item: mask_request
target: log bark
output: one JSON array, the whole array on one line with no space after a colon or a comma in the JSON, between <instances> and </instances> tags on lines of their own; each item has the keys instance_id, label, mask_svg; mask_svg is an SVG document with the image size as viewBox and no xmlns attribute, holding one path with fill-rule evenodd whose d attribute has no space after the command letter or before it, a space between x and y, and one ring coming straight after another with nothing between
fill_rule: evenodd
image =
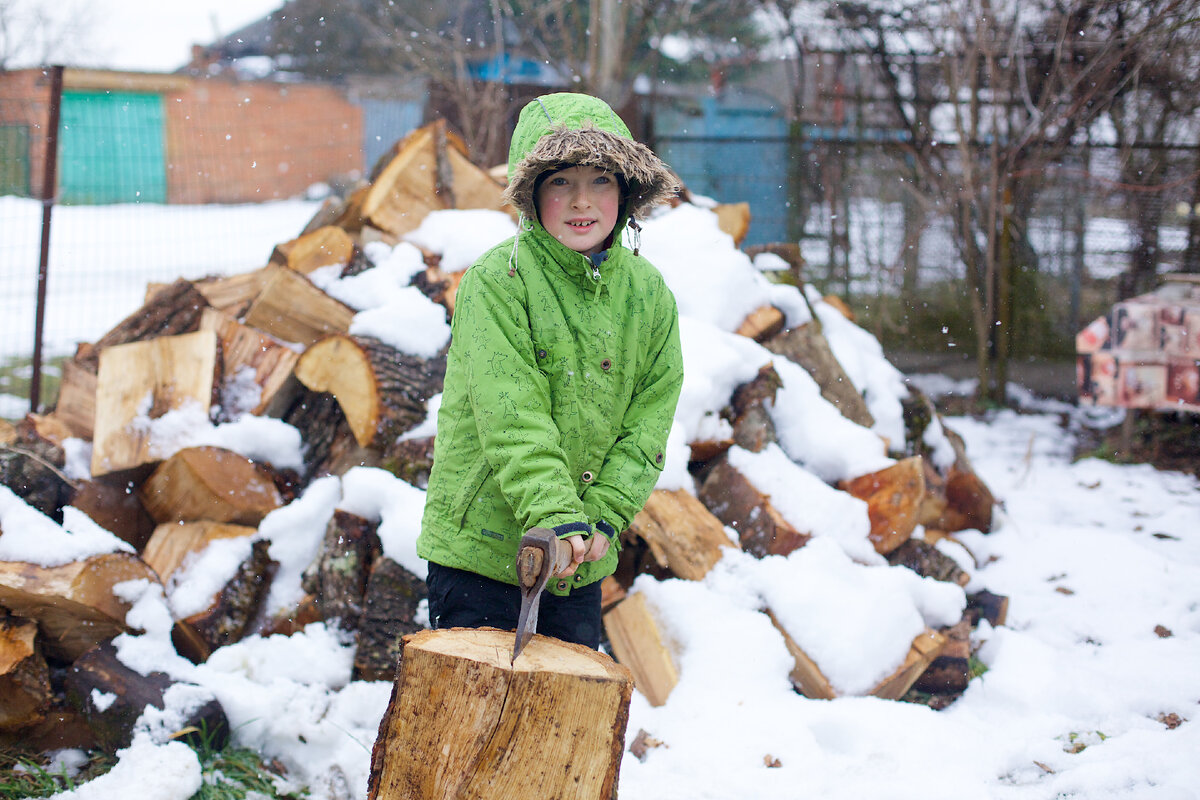
<instances>
[{"instance_id":1,"label":"log bark","mask_svg":"<svg viewBox=\"0 0 1200 800\"><path fill-rule=\"evenodd\" d=\"M982 590L968 596L968 609L973 625L977 625L981 620L985 620L994 627L1006 624L1009 600L1007 596L997 595L987 590Z\"/></svg>"},{"instance_id":2,"label":"log bark","mask_svg":"<svg viewBox=\"0 0 1200 800\"><path fill-rule=\"evenodd\" d=\"M131 604L113 594L113 586L125 581L143 579L158 582L158 576L140 559L128 553L109 553L55 567L48 567L22 562L0 562L0 604L16 615L37 621L41 633L40 644L48 657L70 662L98 644L128 630L124 620Z\"/></svg>"},{"instance_id":3,"label":"log bark","mask_svg":"<svg viewBox=\"0 0 1200 800\"><path fill-rule=\"evenodd\" d=\"M630 526L628 533L641 539L647 543L659 567L677 577L690 580L701 580L722 557L725 548L739 548L728 536L722 523L693 495L683 490L656 490L650 495L643 510L637 514Z\"/></svg>"},{"instance_id":4,"label":"log bark","mask_svg":"<svg viewBox=\"0 0 1200 800\"><path fill-rule=\"evenodd\" d=\"M7 487L27 504L61 524L63 518L62 509L69 501L73 491L72 484L59 467L44 457L18 444L0 445L0 484Z\"/></svg>"},{"instance_id":5,"label":"log bark","mask_svg":"<svg viewBox=\"0 0 1200 800\"><path fill-rule=\"evenodd\" d=\"M301 384L300 390L292 399L291 404L278 410L279 418L298 429L305 444L305 470L301 477L305 482L318 475L341 475L354 466L379 466L380 452L359 445L337 399L328 393L310 391Z\"/></svg>"},{"instance_id":6,"label":"log bark","mask_svg":"<svg viewBox=\"0 0 1200 800\"><path fill-rule=\"evenodd\" d=\"M751 452L761 452L770 444L779 441L770 410L782 381L772 365L768 364L761 368L755 379L737 387L731 398L733 434L734 443Z\"/></svg>"},{"instance_id":7,"label":"log bark","mask_svg":"<svg viewBox=\"0 0 1200 800\"><path fill-rule=\"evenodd\" d=\"M314 597L321 618L330 622L337 621L343 629L352 630L358 627L363 611L364 597L372 566L382 550L374 522L342 510L336 510L327 525L326 532L316 559L304 572L301 583L302 589Z\"/></svg>"},{"instance_id":8,"label":"log bark","mask_svg":"<svg viewBox=\"0 0 1200 800\"><path fill-rule=\"evenodd\" d=\"M217 371L217 337L211 330L107 347L101 352L97 388L95 426L91 466L92 476L99 476L157 462L162 457L152 450L151 430L146 421L158 419L167 413L190 406L198 406L206 415L215 398L214 389L220 383Z\"/></svg>"},{"instance_id":9,"label":"log bark","mask_svg":"<svg viewBox=\"0 0 1200 800\"><path fill-rule=\"evenodd\" d=\"M811 534L797 530L772 505L769 498L753 486L748 479L729 463L726 457L718 459L701 486L698 498L720 521L736 530L743 549L759 558L769 555L785 555L804 545L811 538Z\"/></svg>"},{"instance_id":10,"label":"log bark","mask_svg":"<svg viewBox=\"0 0 1200 800\"><path fill-rule=\"evenodd\" d=\"M152 294L140 309L127 317L92 345L82 345L75 358L81 365L94 372L98 370L99 354L106 348L163 337L176 336L197 331L201 313L208 303L204 296L188 281L180 279Z\"/></svg>"},{"instance_id":11,"label":"log bark","mask_svg":"<svg viewBox=\"0 0 1200 800\"><path fill-rule=\"evenodd\" d=\"M355 247L353 239L342 229L333 225L326 225L276 246L269 260L270 264L287 267L306 275L318 269L329 266L344 267L349 264L353 256Z\"/></svg>"},{"instance_id":12,"label":"log bark","mask_svg":"<svg viewBox=\"0 0 1200 800\"><path fill-rule=\"evenodd\" d=\"M142 504L136 492L137 484L123 476L108 475L98 478L74 482L69 504L85 514L103 528L127 542L140 553L153 533L155 522Z\"/></svg>"},{"instance_id":13,"label":"log bark","mask_svg":"<svg viewBox=\"0 0 1200 800\"><path fill-rule=\"evenodd\" d=\"M80 656L73 664L64 681L64 685L69 701L83 713L94 733L98 744L110 753L130 745L134 724L148 706L164 709L164 693L174 682L165 674L153 672L145 676L123 665L111 643L105 643ZM192 712L180 727L180 740L196 744L205 736L205 744L219 751L229 739L229 723L219 703L214 698Z\"/></svg>"},{"instance_id":14,"label":"log bark","mask_svg":"<svg viewBox=\"0 0 1200 800\"><path fill-rule=\"evenodd\" d=\"M412 284L433 301L444 306L449 314L453 314L457 289L466 271L446 272L434 265L428 266L425 271L416 275L412 280ZM427 257L427 263L431 259Z\"/></svg>"},{"instance_id":15,"label":"log bark","mask_svg":"<svg viewBox=\"0 0 1200 800\"><path fill-rule=\"evenodd\" d=\"M270 266L266 268L264 285L245 315L244 324L269 334L282 341L307 346L329 333L346 333L355 314L353 309L326 294L303 275L286 267Z\"/></svg>"},{"instance_id":16,"label":"log bark","mask_svg":"<svg viewBox=\"0 0 1200 800\"><path fill-rule=\"evenodd\" d=\"M232 579L222 588L208 608L180 620L178 624L193 631L195 636L183 635L183 640L194 644L198 640L204 644L206 651L182 653L194 661L201 661L218 648L239 641L250 632L252 624L257 618L279 565L269 557L270 541L259 540L253 543L251 554L240 566Z\"/></svg>"},{"instance_id":17,"label":"log bark","mask_svg":"<svg viewBox=\"0 0 1200 800\"><path fill-rule=\"evenodd\" d=\"M916 456L899 461L882 470L838 483L838 488L866 502L870 523L869 538L878 553L887 555L910 538L917 523L922 501L925 495L925 482L923 458Z\"/></svg>"},{"instance_id":18,"label":"log bark","mask_svg":"<svg viewBox=\"0 0 1200 800\"><path fill-rule=\"evenodd\" d=\"M965 617L958 623L940 630L946 640L945 646L914 683L912 688L922 692L957 695L966 690L970 677L970 638L971 624L969 618Z\"/></svg>"},{"instance_id":19,"label":"log bark","mask_svg":"<svg viewBox=\"0 0 1200 800\"><path fill-rule=\"evenodd\" d=\"M364 593L361 618L357 621L358 639L354 665L356 678L362 680L394 680L401 654L403 637L424 629L425 625L417 621L419 606L428 596L427 586L423 580L390 558L380 556L372 566Z\"/></svg>"},{"instance_id":20,"label":"log bark","mask_svg":"<svg viewBox=\"0 0 1200 800\"><path fill-rule=\"evenodd\" d=\"M381 459L382 466L397 477L419 488L425 488L433 465L435 436L427 436L412 438L398 438L384 448Z\"/></svg>"},{"instance_id":21,"label":"log bark","mask_svg":"<svg viewBox=\"0 0 1200 800\"><path fill-rule=\"evenodd\" d=\"M34 621L10 616L0 609L0 732L10 732L33 726L44 719L51 702L51 689L48 666L37 643L37 625Z\"/></svg>"},{"instance_id":22,"label":"log bark","mask_svg":"<svg viewBox=\"0 0 1200 800\"><path fill-rule=\"evenodd\" d=\"M631 670L634 680L634 684L652 706L662 706L679 680L677 668L643 595L636 593L627 597L604 615L603 624L617 661Z\"/></svg>"},{"instance_id":23,"label":"log bark","mask_svg":"<svg viewBox=\"0 0 1200 800\"><path fill-rule=\"evenodd\" d=\"M803 367L811 375L818 385L822 396L832 404L848 419L868 428L874 426L874 420L861 396L834 355L818 324L814 321L782 333L764 342L764 346L770 351L782 355Z\"/></svg>"},{"instance_id":24,"label":"log bark","mask_svg":"<svg viewBox=\"0 0 1200 800\"><path fill-rule=\"evenodd\" d=\"M231 451L211 446L183 448L160 464L139 487L138 495L149 514L157 523L206 520L257 526L265 515L283 504L283 500L267 467Z\"/></svg>"},{"instance_id":25,"label":"log bark","mask_svg":"<svg viewBox=\"0 0 1200 800\"><path fill-rule=\"evenodd\" d=\"M295 370L296 377L311 391L332 393L340 404L358 443L365 448L389 442L424 421L427 415L426 401L441 390L445 368L444 355L428 360L405 354L371 337L336 335L327 337L308 348L298 361Z\"/></svg>"},{"instance_id":26,"label":"log bark","mask_svg":"<svg viewBox=\"0 0 1200 800\"><path fill-rule=\"evenodd\" d=\"M597 651L536 635L511 665L513 634L490 629L453 629L417 633L405 638L404 659L374 748L368 791L369 800L398 800L402 798L478 800L577 800L615 799L633 682L628 670Z\"/></svg>"},{"instance_id":27,"label":"log bark","mask_svg":"<svg viewBox=\"0 0 1200 800\"><path fill-rule=\"evenodd\" d=\"M910 538L887 555L888 562L894 566L905 566L921 576L954 583L965 587L971 578L958 564L954 559L944 554L931 544L922 540Z\"/></svg>"},{"instance_id":28,"label":"log bark","mask_svg":"<svg viewBox=\"0 0 1200 800\"><path fill-rule=\"evenodd\" d=\"M239 323L231 317L214 309L206 309L200 322L201 330L212 330L218 337L225 385L221 387L222 400L221 407L227 416L234 412L246 412L261 416L274 401L276 394L285 388L300 354L266 334ZM243 398L249 388L247 378L257 390L257 402L250 402Z\"/></svg>"}]
</instances>

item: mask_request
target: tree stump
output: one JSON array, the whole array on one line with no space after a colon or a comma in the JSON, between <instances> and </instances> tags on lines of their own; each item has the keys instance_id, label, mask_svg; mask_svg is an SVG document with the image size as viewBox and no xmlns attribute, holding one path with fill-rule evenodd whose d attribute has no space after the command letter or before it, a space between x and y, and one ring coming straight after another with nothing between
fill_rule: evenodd
<instances>
[{"instance_id":1,"label":"tree stump","mask_svg":"<svg viewBox=\"0 0 1200 800\"><path fill-rule=\"evenodd\" d=\"M453 629L421 632L405 637L404 656L373 752L368 800L419 800L485 798L489 800L591 800L615 798L634 679L628 670L597 651L535 634L515 664L511 664L514 634L493 629Z\"/></svg>"}]
</instances>

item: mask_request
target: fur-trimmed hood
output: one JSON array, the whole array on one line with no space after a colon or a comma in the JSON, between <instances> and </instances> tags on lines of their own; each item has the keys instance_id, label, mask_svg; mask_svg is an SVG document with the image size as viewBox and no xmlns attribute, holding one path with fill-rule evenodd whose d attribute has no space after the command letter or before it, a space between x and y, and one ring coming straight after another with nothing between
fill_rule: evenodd
<instances>
[{"instance_id":1,"label":"fur-trimmed hood","mask_svg":"<svg viewBox=\"0 0 1200 800\"><path fill-rule=\"evenodd\" d=\"M629 218L644 216L652 206L665 200L678 191L678 180L666 165L646 146L634 140L625 124L604 101L588 95L573 93L556 93L536 98L522 109L511 141L508 165L508 185L503 198L533 222L538 219L534 199L535 181L542 172L565 165L596 166L623 176L629 188L624 213Z\"/></svg>"}]
</instances>

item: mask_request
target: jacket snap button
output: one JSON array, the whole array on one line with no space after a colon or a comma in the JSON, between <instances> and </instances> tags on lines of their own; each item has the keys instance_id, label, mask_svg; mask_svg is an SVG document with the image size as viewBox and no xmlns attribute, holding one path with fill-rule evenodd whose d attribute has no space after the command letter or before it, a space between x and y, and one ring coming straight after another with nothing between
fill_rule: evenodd
<instances>
[{"instance_id":1,"label":"jacket snap button","mask_svg":"<svg viewBox=\"0 0 1200 800\"><path fill-rule=\"evenodd\" d=\"M605 358L601 363L602 370L607 371L611 369L612 364L611 359Z\"/></svg>"},{"instance_id":2,"label":"jacket snap button","mask_svg":"<svg viewBox=\"0 0 1200 800\"><path fill-rule=\"evenodd\" d=\"M565 580L559 580L557 584L557 589L561 591L568 589L568 582Z\"/></svg>"},{"instance_id":3,"label":"jacket snap button","mask_svg":"<svg viewBox=\"0 0 1200 800\"><path fill-rule=\"evenodd\" d=\"M582 581L582 576L577 574L574 577L575 582L578 583Z\"/></svg>"},{"instance_id":4,"label":"jacket snap button","mask_svg":"<svg viewBox=\"0 0 1200 800\"><path fill-rule=\"evenodd\" d=\"M594 474L589 470L583 472L581 476L581 480L585 483L590 483L594 478Z\"/></svg>"},{"instance_id":5,"label":"jacket snap button","mask_svg":"<svg viewBox=\"0 0 1200 800\"><path fill-rule=\"evenodd\" d=\"M664 455L660 452L655 455L655 462L658 464L662 464L664 459Z\"/></svg>"},{"instance_id":6,"label":"jacket snap button","mask_svg":"<svg viewBox=\"0 0 1200 800\"><path fill-rule=\"evenodd\" d=\"M537 356L539 359L543 359L547 357L547 351L544 349L539 349L537 352Z\"/></svg>"}]
</instances>

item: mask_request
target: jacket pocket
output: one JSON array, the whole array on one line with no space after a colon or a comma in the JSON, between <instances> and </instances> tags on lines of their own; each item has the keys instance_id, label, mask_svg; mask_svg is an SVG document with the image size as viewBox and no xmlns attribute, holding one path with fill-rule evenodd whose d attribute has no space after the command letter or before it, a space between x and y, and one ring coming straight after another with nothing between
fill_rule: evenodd
<instances>
[{"instance_id":1,"label":"jacket pocket","mask_svg":"<svg viewBox=\"0 0 1200 800\"><path fill-rule=\"evenodd\" d=\"M636 447L650 466L661 472L665 466L666 447L664 441L660 441L658 437L644 434L636 437L635 442Z\"/></svg>"},{"instance_id":2,"label":"jacket pocket","mask_svg":"<svg viewBox=\"0 0 1200 800\"><path fill-rule=\"evenodd\" d=\"M465 479L454 496L450 510L450 519L454 520L457 526L461 528L473 502L486 480L491 471L485 458L480 457L467 474Z\"/></svg>"}]
</instances>

